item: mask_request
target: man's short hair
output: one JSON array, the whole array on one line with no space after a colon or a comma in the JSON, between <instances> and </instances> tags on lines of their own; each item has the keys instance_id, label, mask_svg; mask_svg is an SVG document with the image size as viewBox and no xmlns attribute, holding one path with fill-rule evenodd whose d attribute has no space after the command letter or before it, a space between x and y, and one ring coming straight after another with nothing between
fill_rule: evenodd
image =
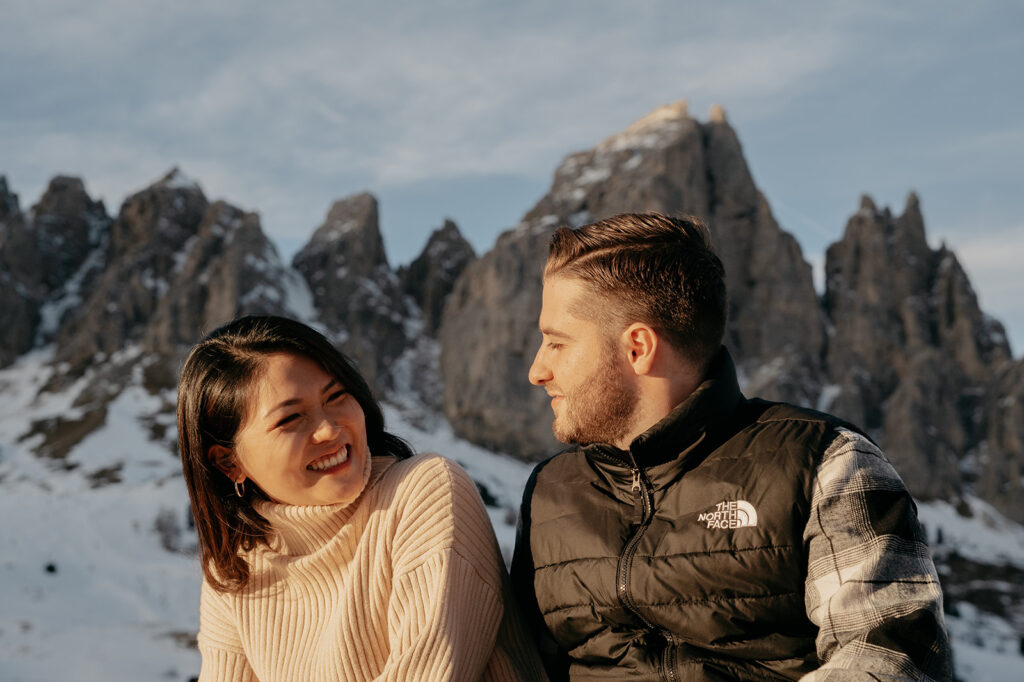
<instances>
[{"instance_id":1,"label":"man's short hair","mask_svg":"<svg viewBox=\"0 0 1024 682\"><path fill-rule=\"evenodd\" d=\"M669 217L655 213L639 214L621 214L574 229L561 227L552 236L544 276L574 277L582 280L596 295L577 302L575 314L600 321L616 332L636 321L648 324L667 339L673 348L703 371L717 353L724 336L727 313L727 296L722 263L712 248L709 229L695 217Z\"/></svg>"}]
</instances>

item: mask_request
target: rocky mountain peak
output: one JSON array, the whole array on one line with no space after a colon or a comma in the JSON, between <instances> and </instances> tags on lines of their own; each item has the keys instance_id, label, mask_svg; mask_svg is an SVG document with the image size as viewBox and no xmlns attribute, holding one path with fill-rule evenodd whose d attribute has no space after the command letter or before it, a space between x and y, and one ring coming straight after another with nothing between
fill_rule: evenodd
<instances>
[{"instance_id":1,"label":"rocky mountain peak","mask_svg":"<svg viewBox=\"0 0 1024 682\"><path fill-rule=\"evenodd\" d=\"M147 356L154 355L162 359L148 368L147 379L150 386L172 387L176 380L174 373L187 349L206 333L238 316L246 314L272 314L283 315L311 322L313 305L304 281L282 262L275 248L263 232L258 214L244 211L224 201L210 205L194 236L179 255L167 287L146 327L143 338L143 348Z\"/></svg>"},{"instance_id":2,"label":"rocky mountain peak","mask_svg":"<svg viewBox=\"0 0 1024 682\"><path fill-rule=\"evenodd\" d=\"M541 294L541 275L550 234L559 225L577 226L621 212L655 211L671 215L692 214L708 222L727 269L732 303L728 342L747 362L741 368L758 393L806 401L815 399L821 387L820 362L824 333L809 269L795 240L780 229L752 180L735 133L726 123L701 124L690 117L684 102L657 109L589 150L569 155L556 170L552 188L514 229L500 236L494 249L468 266L455 287L445 310L439 336L442 342L441 366L445 384L445 413L457 432L473 441L530 457L543 457L557 447L550 434L550 411L543 392L530 387L525 376L539 340L536 330Z\"/></svg>"},{"instance_id":3,"label":"rocky mountain peak","mask_svg":"<svg viewBox=\"0 0 1024 682\"><path fill-rule=\"evenodd\" d=\"M102 258L93 275L86 277L76 294L76 305L70 305L56 332L56 358L68 371L55 378L58 383L75 378L91 364L95 356L107 357L139 340L174 277L189 241L195 237L209 205L201 188L174 168L155 183L127 198L110 227Z\"/></svg>"},{"instance_id":4,"label":"rocky mountain peak","mask_svg":"<svg viewBox=\"0 0 1024 682\"><path fill-rule=\"evenodd\" d=\"M690 116L687 100L681 100L671 104L660 106L631 124L624 130L610 136L598 144L594 149L599 152L612 152L663 147L673 139L685 135L696 122Z\"/></svg>"},{"instance_id":5,"label":"rocky mountain peak","mask_svg":"<svg viewBox=\"0 0 1024 682\"><path fill-rule=\"evenodd\" d=\"M858 211L850 218L842 240L830 246L826 255L826 291L822 302L832 328L825 360L833 386L831 410L873 431L915 494L925 498L956 495L962 491L961 462L984 441L985 427L981 420L980 397L1010 356L1003 331L984 316L966 274L953 253L943 248L934 251L928 247L919 199L911 193L903 214L895 218L888 209L880 210L865 196Z\"/></svg>"},{"instance_id":6,"label":"rocky mountain peak","mask_svg":"<svg viewBox=\"0 0 1024 682\"><path fill-rule=\"evenodd\" d=\"M5 177L0 174L0 310L3 310L4 323L0 328L0 368L5 367L32 347L39 322L39 306L45 295L39 278L40 264L38 249L33 235L19 206L17 195L10 191Z\"/></svg>"},{"instance_id":7,"label":"rocky mountain peak","mask_svg":"<svg viewBox=\"0 0 1024 682\"><path fill-rule=\"evenodd\" d=\"M153 249L176 252L183 246L186 240L194 234L208 206L208 202L200 187L175 168L158 181L127 198L124 202L112 228L109 250L112 258L116 259L125 257L133 252Z\"/></svg>"},{"instance_id":8,"label":"rocky mountain peak","mask_svg":"<svg viewBox=\"0 0 1024 682\"><path fill-rule=\"evenodd\" d=\"M878 213L878 210L875 203L871 197L866 194L862 194L859 203L859 211L865 213L866 215L873 216Z\"/></svg>"},{"instance_id":9,"label":"rocky mountain peak","mask_svg":"<svg viewBox=\"0 0 1024 682\"><path fill-rule=\"evenodd\" d=\"M87 261L97 250L107 235L110 221L101 202L92 200L88 195L81 180L73 177L58 176L50 182L43 196L27 216L19 212L10 213L0 226L0 279L12 287L2 294L4 314L9 323L0 340L0 367L32 347L40 337L52 335L59 309L51 305L55 300L80 285L80 275ZM17 207L16 199L4 203Z\"/></svg>"},{"instance_id":10,"label":"rocky mountain peak","mask_svg":"<svg viewBox=\"0 0 1024 682\"><path fill-rule=\"evenodd\" d=\"M94 201L87 193L82 180L76 177L58 176L52 179L40 200L32 209L32 218L37 242L44 261L42 277L50 292L65 283L81 266L92 251L98 247L110 226L110 221L102 201Z\"/></svg>"},{"instance_id":11,"label":"rocky mountain peak","mask_svg":"<svg viewBox=\"0 0 1024 682\"><path fill-rule=\"evenodd\" d=\"M300 250L293 259L293 265L309 277L315 293L317 287L322 287L334 277L338 276L338 269L345 269L345 276L368 276L381 266L388 268L388 263L379 226L378 202L374 196L364 192L345 198L334 203L328 212L324 222L314 233L307 245ZM337 271L333 274L323 271L323 265L329 261Z\"/></svg>"},{"instance_id":12,"label":"rocky mountain peak","mask_svg":"<svg viewBox=\"0 0 1024 682\"><path fill-rule=\"evenodd\" d=\"M709 123L716 124L727 124L725 108L719 104L713 104L710 109L709 114Z\"/></svg>"},{"instance_id":13,"label":"rocky mountain peak","mask_svg":"<svg viewBox=\"0 0 1024 682\"><path fill-rule=\"evenodd\" d=\"M9 190L6 176L0 174L0 222L6 221L11 216L20 212L19 205L18 196Z\"/></svg>"},{"instance_id":14,"label":"rocky mountain peak","mask_svg":"<svg viewBox=\"0 0 1024 682\"><path fill-rule=\"evenodd\" d=\"M191 178L183 172L176 166L174 166L152 186L174 190L182 190L201 191L199 183Z\"/></svg>"},{"instance_id":15,"label":"rocky mountain peak","mask_svg":"<svg viewBox=\"0 0 1024 682\"><path fill-rule=\"evenodd\" d=\"M660 129L671 126L682 120L690 119L689 106L687 99L682 99L675 102L659 106L647 114L630 124L620 135L636 134Z\"/></svg>"},{"instance_id":16,"label":"rocky mountain peak","mask_svg":"<svg viewBox=\"0 0 1024 682\"><path fill-rule=\"evenodd\" d=\"M389 373L394 360L401 354L407 343L405 324L407 313L397 276L389 267L379 227L377 199L368 193L360 193L334 203L324 222L314 233L311 239L294 257L292 265L306 280L322 322L341 343L341 347L358 365L372 386L382 394L390 385Z\"/></svg>"},{"instance_id":17,"label":"rocky mountain peak","mask_svg":"<svg viewBox=\"0 0 1024 682\"><path fill-rule=\"evenodd\" d=\"M360 240L369 235L375 241L379 234L379 212L377 199L370 193L362 192L335 202L329 210L324 223L314 234L311 241L315 243L351 239Z\"/></svg>"},{"instance_id":18,"label":"rocky mountain peak","mask_svg":"<svg viewBox=\"0 0 1024 682\"><path fill-rule=\"evenodd\" d=\"M403 292L415 300L423 313L425 330L432 336L436 336L441 323L443 306L464 268L477 257L472 247L465 239L454 222L446 218L443 225L432 233L420 255L405 268L400 269L399 276Z\"/></svg>"}]
</instances>

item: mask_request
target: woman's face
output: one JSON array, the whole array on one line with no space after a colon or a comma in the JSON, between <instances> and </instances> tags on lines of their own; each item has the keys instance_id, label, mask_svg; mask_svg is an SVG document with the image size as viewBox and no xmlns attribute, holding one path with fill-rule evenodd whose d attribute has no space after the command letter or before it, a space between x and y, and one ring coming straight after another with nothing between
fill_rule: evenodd
<instances>
[{"instance_id":1,"label":"woman's face","mask_svg":"<svg viewBox=\"0 0 1024 682\"><path fill-rule=\"evenodd\" d=\"M221 467L230 478L238 481L242 475L254 481L273 501L295 505L324 505L352 501L364 488L370 462L363 411L354 397L315 362L305 357L288 353L276 353L266 356L263 374L254 382L242 426L236 437L232 471Z\"/></svg>"}]
</instances>

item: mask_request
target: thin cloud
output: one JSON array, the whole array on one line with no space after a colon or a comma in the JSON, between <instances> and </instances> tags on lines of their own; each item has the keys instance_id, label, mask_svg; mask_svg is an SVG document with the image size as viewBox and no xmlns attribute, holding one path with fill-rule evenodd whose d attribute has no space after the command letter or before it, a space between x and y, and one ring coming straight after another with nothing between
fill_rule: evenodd
<instances>
[{"instance_id":1,"label":"thin cloud","mask_svg":"<svg viewBox=\"0 0 1024 682\"><path fill-rule=\"evenodd\" d=\"M0 28L0 91L14 94L0 99L0 146L10 185L33 202L55 172L79 173L111 205L176 164L198 180L209 194L261 211L268 234L289 244L308 237L333 200L362 188L401 197L401 188L430 184L460 202L458 184L466 178L531 177L543 184L566 153L590 147L658 105L686 97L698 119L715 103L722 104L747 147L748 159L785 227L798 234L812 262L832 229L837 239L859 193L872 192L878 201L897 200L917 186L924 205L946 224L978 209L979 197L1000 203L1002 216L1022 213L998 180L1014 171L1021 146L1020 126L1006 118L963 123L964 101L983 101L987 83L963 97L950 93L947 110L931 108L937 89L972 86L1019 54L1017 35L1008 30L1023 10L990 0L973 3L784 3L615 2L600 0L423 3L410 1L373 4L319 0L289 4L237 0L204 4L191 0L162 5L115 0L53 1L6 6ZM950 242L959 250L966 233L950 230ZM505 214L495 224L513 225L518 216Z\"/></svg>"}]
</instances>

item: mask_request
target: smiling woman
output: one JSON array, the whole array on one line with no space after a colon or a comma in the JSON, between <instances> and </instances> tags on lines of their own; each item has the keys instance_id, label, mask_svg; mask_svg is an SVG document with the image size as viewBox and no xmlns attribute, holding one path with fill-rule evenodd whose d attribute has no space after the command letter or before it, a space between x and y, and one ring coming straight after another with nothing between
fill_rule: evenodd
<instances>
[{"instance_id":1,"label":"smiling woman","mask_svg":"<svg viewBox=\"0 0 1024 682\"><path fill-rule=\"evenodd\" d=\"M315 330L289 319L250 315L214 331L190 352L178 385L178 425L183 467L195 519L204 574L198 642L203 661L200 680L531 680L544 678L508 595L507 579L490 524L475 486L460 467L437 455L414 455L407 444L384 430L383 416L368 387L351 363Z\"/></svg>"},{"instance_id":2,"label":"smiling woman","mask_svg":"<svg viewBox=\"0 0 1024 682\"><path fill-rule=\"evenodd\" d=\"M365 416L359 402L336 380L309 358L291 353L272 353L263 358L262 372L253 381L249 409L236 436L234 449L218 444L211 445L210 452L218 469L240 486L249 478L273 501L293 505L337 504L351 501L363 490L370 472L370 457L366 440Z\"/></svg>"}]
</instances>

